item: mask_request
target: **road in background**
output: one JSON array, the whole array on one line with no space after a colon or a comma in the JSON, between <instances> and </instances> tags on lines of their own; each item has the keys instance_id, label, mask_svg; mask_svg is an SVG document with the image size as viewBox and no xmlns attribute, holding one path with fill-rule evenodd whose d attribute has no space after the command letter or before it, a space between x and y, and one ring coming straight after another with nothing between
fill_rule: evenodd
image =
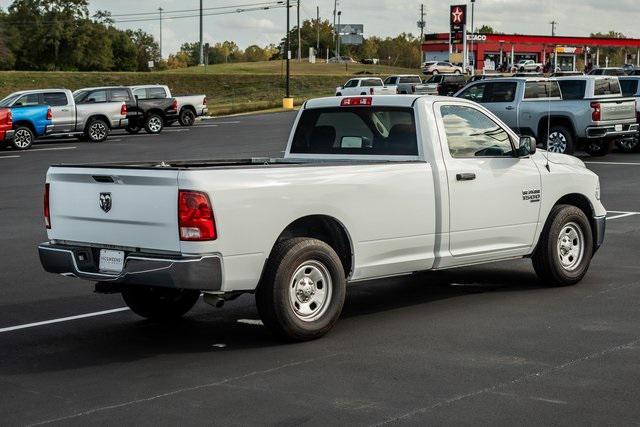
<instances>
[{"instance_id":1,"label":"road in background","mask_svg":"<svg viewBox=\"0 0 640 427\"><path fill-rule=\"evenodd\" d=\"M27 152L0 151L0 417L7 424L69 423L186 424L377 424L386 422L439 423L631 424L638 421L640 335L639 284L640 222L640 155L614 154L601 159L583 159L601 176L604 205L612 211L606 241L584 282L574 287L548 289L540 286L527 260L350 285L344 315L333 332L319 341L293 345L276 342L259 322L252 297L246 295L218 310L201 303L182 321L166 324L144 321L125 309L119 295L94 295L88 282L46 274L40 266L35 246L46 239L42 218L42 191L46 168L53 163L65 163L281 156L294 115L287 113L209 120L191 128L168 128L159 136L117 134L104 144L90 144L72 140L44 142Z\"/></svg>"}]
</instances>

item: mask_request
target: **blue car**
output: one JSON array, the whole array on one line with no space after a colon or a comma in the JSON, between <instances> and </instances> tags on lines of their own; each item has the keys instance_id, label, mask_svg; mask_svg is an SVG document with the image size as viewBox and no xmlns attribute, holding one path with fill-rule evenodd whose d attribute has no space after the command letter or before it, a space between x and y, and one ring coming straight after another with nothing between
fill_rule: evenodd
<instances>
[{"instance_id":1,"label":"blue car","mask_svg":"<svg viewBox=\"0 0 640 427\"><path fill-rule=\"evenodd\" d=\"M37 104L28 99L28 95L13 94L0 101L0 107L10 107L12 112L14 134L10 145L19 150L27 150L32 146L35 139L45 136L52 131L52 111L49 106Z\"/></svg>"}]
</instances>

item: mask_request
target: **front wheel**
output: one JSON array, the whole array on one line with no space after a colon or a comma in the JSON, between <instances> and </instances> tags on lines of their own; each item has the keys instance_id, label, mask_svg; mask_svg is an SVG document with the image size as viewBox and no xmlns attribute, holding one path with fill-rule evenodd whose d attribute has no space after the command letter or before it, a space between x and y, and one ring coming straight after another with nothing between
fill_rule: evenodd
<instances>
[{"instance_id":1,"label":"front wheel","mask_svg":"<svg viewBox=\"0 0 640 427\"><path fill-rule=\"evenodd\" d=\"M304 341L318 338L326 334L336 323L341 313L344 303L346 291L346 282L344 268L336 252L326 243L316 239L306 238L295 238L278 243L271 255L263 278L256 292L257 307L264 324L278 336L285 339L295 341Z\"/></svg>"},{"instance_id":2,"label":"front wheel","mask_svg":"<svg viewBox=\"0 0 640 427\"><path fill-rule=\"evenodd\" d=\"M147 118L145 122L145 131L150 134L158 134L163 131L164 123L162 117L156 114L150 114Z\"/></svg>"},{"instance_id":3,"label":"front wheel","mask_svg":"<svg viewBox=\"0 0 640 427\"><path fill-rule=\"evenodd\" d=\"M13 147L18 150L28 150L33 144L35 138L33 131L29 128L25 126L21 126L16 129L11 143Z\"/></svg>"},{"instance_id":4,"label":"front wheel","mask_svg":"<svg viewBox=\"0 0 640 427\"><path fill-rule=\"evenodd\" d=\"M188 312L196 303L200 295L199 291L162 288L158 287L138 286L132 286L124 289L122 293L123 300L132 311L142 317L154 320L169 320L179 318Z\"/></svg>"},{"instance_id":5,"label":"front wheel","mask_svg":"<svg viewBox=\"0 0 640 427\"><path fill-rule=\"evenodd\" d=\"M585 147L585 151L592 157L602 157L610 153L611 149L611 141L593 141L587 143Z\"/></svg>"},{"instance_id":6,"label":"front wheel","mask_svg":"<svg viewBox=\"0 0 640 427\"><path fill-rule=\"evenodd\" d=\"M179 122L181 126L186 126L184 127L192 126L195 122L196 116L194 112L192 110L188 109L183 109L180 113L179 118Z\"/></svg>"},{"instance_id":7,"label":"front wheel","mask_svg":"<svg viewBox=\"0 0 640 427\"><path fill-rule=\"evenodd\" d=\"M109 128L107 124L104 120L100 119L92 119L87 126L85 133L85 138L90 142L99 143L104 141L108 138L109 132Z\"/></svg>"},{"instance_id":8,"label":"front wheel","mask_svg":"<svg viewBox=\"0 0 640 427\"><path fill-rule=\"evenodd\" d=\"M552 286L564 286L576 284L583 279L589 267L593 253L593 236L589 220L582 210L574 206L566 205L558 205L552 209L542 234L537 248L532 258L534 268L539 278L546 284Z\"/></svg>"},{"instance_id":9,"label":"front wheel","mask_svg":"<svg viewBox=\"0 0 640 427\"><path fill-rule=\"evenodd\" d=\"M551 127L548 136L547 150L553 153L557 153L573 155L575 151L573 137L571 131L565 127L556 125Z\"/></svg>"}]
</instances>

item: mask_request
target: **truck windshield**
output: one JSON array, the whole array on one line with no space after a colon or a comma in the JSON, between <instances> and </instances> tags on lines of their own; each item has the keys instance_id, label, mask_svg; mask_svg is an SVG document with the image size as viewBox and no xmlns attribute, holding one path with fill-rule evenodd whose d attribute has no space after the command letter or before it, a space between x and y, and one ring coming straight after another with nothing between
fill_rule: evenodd
<instances>
[{"instance_id":1,"label":"truck windshield","mask_svg":"<svg viewBox=\"0 0 640 427\"><path fill-rule=\"evenodd\" d=\"M418 150L416 130L413 110L409 108L389 107L340 107L334 108L308 109L303 112L298 124L290 152L294 154L374 155L418 156Z\"/></svg>"},{"instance_id":2,"label":"truck windshield","mask_svg":"<svg viewBox=\"0 0 640 427\"><path fill-rule=\"evenodd\" d=\"M8 107L12 105L13 103L20 95L12 95L14 96L9 96L5 98L0 101L0 107Z\"/></svg>"}]
</instances>

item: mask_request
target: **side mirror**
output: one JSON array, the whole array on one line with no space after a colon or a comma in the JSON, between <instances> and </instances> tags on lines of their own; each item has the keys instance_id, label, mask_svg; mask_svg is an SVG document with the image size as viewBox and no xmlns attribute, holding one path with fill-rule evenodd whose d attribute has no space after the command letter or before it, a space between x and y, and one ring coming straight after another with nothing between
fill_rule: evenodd
<instances>
[{"instance_id":1,"label":"side mirror","mask_svg":"<svg viewBox=\"0 0 640 427\"><path fill-rule=\"evenodd\" d=\"M537 149L537 142L535 138L530 136L521 136L519 141L518 156L521 157L526 157L535 154Z\"/></svg>"}]
</instances>

